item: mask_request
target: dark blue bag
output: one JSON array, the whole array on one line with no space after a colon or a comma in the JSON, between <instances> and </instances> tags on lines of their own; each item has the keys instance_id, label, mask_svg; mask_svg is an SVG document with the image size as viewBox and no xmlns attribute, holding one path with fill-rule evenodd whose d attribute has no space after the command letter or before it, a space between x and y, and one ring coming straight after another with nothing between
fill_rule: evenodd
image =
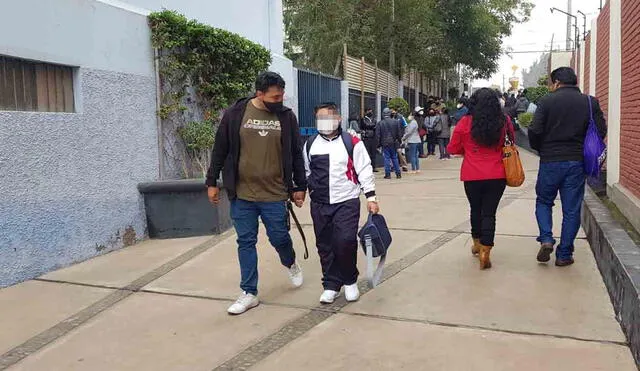
<instances>
[{"instance_id":1,"label":"dark blue bag","mask_svg":"<svg viewBox=\"0 0 640 371\"><path fill-rule=\"evenodd\" d=\"M593 116L593 109L591 96L588 96L589 106L589 124L584 144L584 166L587 176L593 178L599 178L602 165L606 159L606 145L600 136L598 130L597 125Z\"/></svg>"},{"instance_id":2,"label":"dark blue bag","mask_svg":"<svg viewBox=\"0 0 640 371\"><path fill-rule=\"evenodd\" d=\"M386 259L387 252L392 242L392 238L384 217L378 214L369 214L368 220L358 233L361 245L367 257L367 278L371 287L374 288L381 281L383 269ZM381 257L374 274L373 267L373 258Z\"/></svg>"}]
</instances>

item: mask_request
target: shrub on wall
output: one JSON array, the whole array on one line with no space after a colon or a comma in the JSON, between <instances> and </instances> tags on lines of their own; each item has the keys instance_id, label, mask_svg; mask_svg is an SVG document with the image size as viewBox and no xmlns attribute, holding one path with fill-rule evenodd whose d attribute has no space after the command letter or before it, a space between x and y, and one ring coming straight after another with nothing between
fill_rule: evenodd
<instances>
[{"instance_id":1,"label":"shrub on wall","mask_svg":"<svg viewBox=\"0 0 640 371\"><path fill-rule=\"evenodd\" d=\"M166 10L150 14L149 21L152 37L152 46L158 50L158 59L162 89L161 105L158 113L163 122L170 120L183 142L183 149L202 171L201 161L202 147L206 143L211 149L213 134L218 124L221 110L250 92L257 75L268 68L271 61L271 55L267 49L236 34L191 20L173 11ZM183 166L185 177L193 176L192 166Z\"/></svg>"},{"instance_id":2,"label":"shrub on wall","mask_svg":"<svg viewBox=\"0 0 640 371\"><path fill-rule=\"evenodd\" d=\"M398 112L405 116L409 115L409 105L407 101L400 97L397 97L392 99L388 102L387 107L390 109L394 109Z\"/></svg>"}]
</instances>

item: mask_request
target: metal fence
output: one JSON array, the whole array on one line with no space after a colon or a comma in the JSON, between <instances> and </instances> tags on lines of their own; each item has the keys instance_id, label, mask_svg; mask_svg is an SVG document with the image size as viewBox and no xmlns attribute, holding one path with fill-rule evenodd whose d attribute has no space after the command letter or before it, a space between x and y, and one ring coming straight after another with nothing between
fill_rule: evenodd
<instances>
[{"instance_id":1,"label":"metal fence","mask_svg":"<svg viewBox=\"0 0 640 371\"><path fill-rule=\"evenodd\" d=\"M319 103L330 102L336 103L340 108L341 100L341 80L335 77L311 71L298 69L298 92L299 124L302 136L309 136L317 133L315 118L314 109Z\"/></svg>"},{"instance_id":2,"label":"metal fence","mask_svg":"<svg viewBox=\"0 0 640 371\"><path fill-rule=\"evenodd\" d=\"M365 109L370 108L375 111L376 107L376 95L371 93L365 92L364 95L364 107L361 107L362 102L361 99L361 91L354 89L349 89L349 119L356 118L360 118L361 108Z\"/></svg>"}]
</instances>

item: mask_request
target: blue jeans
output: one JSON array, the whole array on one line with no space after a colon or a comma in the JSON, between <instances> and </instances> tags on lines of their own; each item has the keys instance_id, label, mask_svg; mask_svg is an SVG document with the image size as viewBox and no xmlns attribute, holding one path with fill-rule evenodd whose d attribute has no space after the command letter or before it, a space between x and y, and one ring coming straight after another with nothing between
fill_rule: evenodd
<instances>
[{"instance_id":1,"label":"blue jeans","mask_svg":"<svg viewBox=\"0 0 640 371\"><path fill-rule=\"evenodd\" d=\"M385 176L390 176L391 172L391 165L393 165L393 169L397 175L401 175L401 169L399 163L397 149L394 147L383 147L383 151L385 172Z\"/></svg>"},{"instance_id":2,"label":"blue jeans","mask_svg":"<svg viewBox=\"0 0 640 371\"><path fill-rule=\"evenodd\" d=\"M237 235L238 252L241 274L241 289L246 292L257 296L258 276L258 259L256 247L259 224L257 219L260 217L266 229L269 240L279 254L282 265L290 268L295 262L296 257L292 242L287 225L288 212L284 201L276 202L252 202L236 199L231 202L231 215Z\"/></svg>"},{"instance_id":3,"label":"blue jeans","mask_svg":"<svg viewBox=\"0 0 640 371\"><path fill-rule=\"evenodd\" d=\"M556 244L552 230L553 223L552 210L556 198L559 191L562 204L563 214L561 240L556 251L556 258L563 260L571 259L574 251L574 242L581 224L581 209L585 191L586 176L584 170L583 162L575 161L567 161L564 162L541 163L537 180L536 191L537 196L536 205L536 216L540 232L538 242Z\"/></svg>"},{"instance_id":4,"label":"blue jeans","mask_svg":"<svg viewBox=\"0 0 640 371\"><path fill-rule=\"evenodd\" d=\"M424 156L424 141L422 137L421 138L421 143L419 144L418 151L419 156Z\"/></svg>"},{"instance_id":5,"label":"blue jeans","mask_svg":"<svg viewBox=\"0 0 640 371\"><path fill-rule=\"evenodd\" d=\"M415 171L420 170L419 153L419 148L421 145L421 143L409 143L408 146L408 159L413 171Z\"/></svg>"}]
</instances>

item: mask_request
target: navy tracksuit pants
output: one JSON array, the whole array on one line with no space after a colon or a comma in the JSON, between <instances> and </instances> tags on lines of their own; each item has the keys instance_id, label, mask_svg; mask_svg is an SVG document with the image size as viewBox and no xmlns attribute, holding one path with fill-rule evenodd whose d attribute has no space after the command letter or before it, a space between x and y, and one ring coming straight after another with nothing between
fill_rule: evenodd
<instances>
[{"instance_id":1,"label":"navy tracksuit pants","mask_svg":"<svg viewBox=\"0 0 640 371\"><path fill-rule=\"evenodd\" d=\"M321 262L323 275L322 282L325 290L340 291L342 286L356 284L359 273L357 267L357 251L358 245L357 236L360 213L360 199L353 199L337 204L325 204L312 201L311 206L311 214L313 221L317 247Z\"/></svg>"}]
</instances>

